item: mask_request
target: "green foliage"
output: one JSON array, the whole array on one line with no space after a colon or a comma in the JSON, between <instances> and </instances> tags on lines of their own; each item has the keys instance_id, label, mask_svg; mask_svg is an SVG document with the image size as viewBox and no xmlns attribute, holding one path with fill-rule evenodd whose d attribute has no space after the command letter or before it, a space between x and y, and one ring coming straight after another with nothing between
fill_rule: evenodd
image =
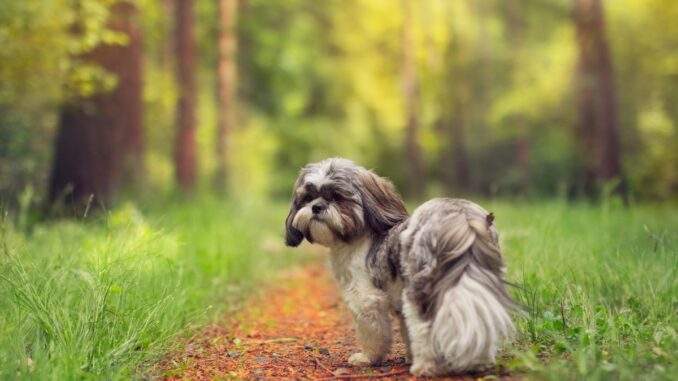
<instances>
[{"instance_id":1,"label":"green foliage","mask_svg":"<svg viewBox=\"0 0 678 381\"><path fill-rule=\"evenodd\" d=\"M0 43L3 47L0 57L0 104L12 105L14 112L23 111L24 104L28 102L45 107L57 103L65 96L64 89L70 89L75 96L90 96L96 92L113 88L116 79L100 68L88 64L80 58L101 44L127 44L127 36L109 29L107 25L110 9L118 0L27 0L3 2L0 6Z\"/></svg>"},{"instance_id":2,"label":"green foliage","mask_svg":"<svg viewBox=\"0 0 678 381\"><path fill-rule=\"evenodd\" d=\"M8 196L15 196L27 186L38 188L40 197L45 193L45 185L50 167L52 141L57 121L58 106L74 97L88 97L103 91L108 91L115 87L117 79L105 70L86 61L83 56L101 44L127 44L127 36L110 30L107 26L110 8L117 0L23 0L19 1L3 1L0 5L0 96L0 193L6 203Z\"/></svg>"},{"instance_id":3,"label":"green foliage","mask_svg":"<svg viewBox=\"0 0 678 381\"><path fill-rule=\"evenodd\" d=\"M0 267L0 379L72 380L85 378L116 379L132 377L141 362L156 358L190 326L216 316L234 306L226 304L269 274L271 269L278 269L304 256L289 257L279 236L279 222L271 217L284 214L284 208L272 207L279 213L270 213L271 209L209 200L199 203L181 204L168 209L160 204L143 212L130 203L94 221L66 222L35 226L30 236L14 230L9 221L4 221Z\"/></svg>"},{"instance_id":4,"label":"green foliage","mask_svg":"<svg viewBox=\"0 0 678 381\"><path fill-rule=\"evenodd\" d=\"M330 156L347 156L388 176L403 188L407 182L404 148L405 105L402 84L402 3L376 0L276 1L251 0L243 3L238 16L238 103L236 127L231 133L229 152L231 194L288 195L289 180L304 163ZM582 158L574 129L577 119L575 83L576 39L569 0L527 1L516 4L493 0L473 1L426 0L413 2L414 52L419 83L419 142L423 149L429 187L439 193L441 167L450 166L451 139L446 132L460 118L464 120L471 181L465 188L474 193L551 195L576 188L575 180ZM79 57L102 43L125 44L128 37L105 27L113 0L29 0L3 2L0 6L0 178L0 193L11 200L27 185L32 185L40 197L44 192L58 107L73 95L86 96L114 87L117 79ZM678 190L678 141L676 104L678 100L676 4L665 0L622 0L605 3L608 40L611 44L618 102L623 164L633 194L641 198L671 199ZM144 37L144 85L147 180L154 190L173 187L173 144L177 91L175 82L172 1L137 0ZM196 0L196 16L200 92L198 141L202 183L208 185L215 168L217 22L215 1ZM529 144L528 164L517 162L518 142Z\"/></svg>"},{"instance_id":5,"label":"green foliage","mask_svg":"<svg viewBox=\"0 0 678 381\"><path fill-rule=\"evenodd\" d=\"M140 210L129 203L96 221L66 222L35 226L29 236L16 230L5 220L0 272L0 379L40 379L127 378L138 373L140 363L158 358L184 332L234 306L233 300L275 270L305 258L299 251L293 257L282 246L280 231L287 205L249 205L209 200L167 206L164 202ZM676 206L640 206L625 208L612 201L600 206L554 202L532 204L497 202L484 203L495 213L509 270L508 278L520 286L511 291L526 308L525 315L516 319L519 330L516 340L501 361L512 370L537 379L672 379L678 370L675 355L678 350L678 324L676 320L678 225Z\"/></svg>"},{"instance_id":6,"label":"green foliage","mask_svg":"<svg viewBox=\"0 0 678 381\"><path fill-rule=\"evenodd\" d=\"M48 109L59 96L62 76L60 66L66 53L65 21L60 17L53 16L61 13L63 2L53 1L45 3L41 1L3 1L0 5L0 53L0 193L19 193L25 184L39 180L44 181L48 167L50 139L54 119ZM35 139L36 135L45 136L47 139Z\"/></svg>"},{"instance_id":7,"label":"green foliage","mask_svg":"<svg viewBox=\"0 0 678 381\"><path fill-rule=\"evenodd\" d=\"M656 0L647 1L629 0L621 4L612 1L609 5L610 29L617 67L621 116L624 129L625 146L633 153L627 156L625 165L633 187L640 196L659 198L667 198L675 194L678 187L678 111L674 105L678 102L678 53L675 48L678 43L678 27L674 21L678 14L678 3Z\"/></svg>"},{"instance_id":8,"label":"green foliage","mask_svg":"<svg viewBox=\"0 0 678 381\"><path fill-rule=\"evenodd\" d=\"M498 1L452 2L434 0L414 3L415 51L418 66L421 131L418 137L424 151L433 185L441 166L453 164L441 161L446 144L436 126L438 119L455 120L454 101L462 101L467 125L467 143L471 165L472 191L487 193L514 194L524 191L516 157L517 140L526 140L530 146L530 185L535 194L548 195L573 187L581 156L577 148L575 83L576 48L569 1L524 2L516 6L518 15L510 15L509 5ZM400 89L402 16L401 3L364 0L338 4L329 0L317 9L314 2L251 2L241 21L243 97L249 112L264 112L271 133L278 142L271 188L279 195L288 192L284 179L294 176L296 168L306 162L333 155L349 156L390 176L402 187L407 180L405 176L403 95ZM641 197L668 198L675 194L676 151L675 112L668 106L677 102L674 69L674 5L662 0L647 2L628 0L608 4L607 33L612 46L618 91L624 165L633 192Z\"/></svg>"},{"instance_id":9,"label":"green foliage","mask_svg":"<svg viewBox=\"0 0 678 381\"><path fill-rule=\"evenodd\" d=\"M517 357L507 361L507 365L529 373L533 378L555 380L597 380L674 379L678 368L675 354L678 350L678 323L675 318L678 292L677 268L678 228L675 207L640 207L627 209L619 206L595 207L554 202L537 206L499 203L487 206L496 214L511 279L523 288L513 290L519 301L526 306L525 318L519 320L518 338L511 353Z\"/></svg>"}]
</instances>

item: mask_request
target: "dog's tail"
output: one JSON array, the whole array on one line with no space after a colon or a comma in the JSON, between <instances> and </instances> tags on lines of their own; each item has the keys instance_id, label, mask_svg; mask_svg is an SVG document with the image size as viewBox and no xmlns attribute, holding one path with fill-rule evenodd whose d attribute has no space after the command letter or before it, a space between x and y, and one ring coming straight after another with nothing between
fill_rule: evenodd
<instances>
[{"instance_id":1,"label":"dog's tail","mask_svg":"<svg viewBox=\"0 0 678 381\"><path fill-rule=\"evenodd\" d=\"M505 270L498 242L497 232L493 225L494 216L475 204L467 201L453 200L457 202L453 211L441 219L434 249L438 262L433 275L431 298L431 334L433 349L448 371L459 372L475 369L494 361L498 345L512 335L514 328L509 312L517 306L506 291L503 278Z\"/></svg>"}]
</instances>

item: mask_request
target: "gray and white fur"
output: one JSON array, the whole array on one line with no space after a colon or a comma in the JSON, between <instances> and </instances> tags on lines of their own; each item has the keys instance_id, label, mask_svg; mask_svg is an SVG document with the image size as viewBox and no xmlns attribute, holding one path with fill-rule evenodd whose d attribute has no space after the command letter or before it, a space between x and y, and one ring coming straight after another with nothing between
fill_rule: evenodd
<instances>
[{"instance_id":1,"label":"gray and white fur","mask_svg":"<svg viewBox=\"0 0 678 381\"><path fill-rule=\"evenodd\" d=\"M506 291L504 284L505 269L491 215L478 205L466 200L438 198L424 203L409 217L401 198L391 182L346 159L333 158L304 166L294 186L291 209L286 221L286 245L297 246L305 239L331 248L330 267L353 317L361 352L353 354L348 360L353 365L375 365L382 361L390 350L392 339L390 313L398 318L411 365L411 374L428 376L477 370L494 362L499 344L511 337L514 329L510 314L515 304Z\"/></svg>"}]
</instances>

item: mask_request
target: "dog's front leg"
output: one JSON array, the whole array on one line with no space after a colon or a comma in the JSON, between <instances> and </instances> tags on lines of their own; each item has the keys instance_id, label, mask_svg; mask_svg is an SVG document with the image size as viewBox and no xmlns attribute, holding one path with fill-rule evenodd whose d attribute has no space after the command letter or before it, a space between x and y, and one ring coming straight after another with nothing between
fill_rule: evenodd
<instances>
[{"instance_id":1,"label":"dog's front leg","mask_svg":"<svg viewBox=\"0 0 678 381\"><path fill-rule=\"evenodd\" d=\"M389 352L392 342L392 333L387 300L385 295L375 294L369 295L364 295L348 303L353 316L358 340L362 352L356 353L349 357L349 363L358 366L364 366L375 365L381 362Z\"/></svg>"}]
</instances>

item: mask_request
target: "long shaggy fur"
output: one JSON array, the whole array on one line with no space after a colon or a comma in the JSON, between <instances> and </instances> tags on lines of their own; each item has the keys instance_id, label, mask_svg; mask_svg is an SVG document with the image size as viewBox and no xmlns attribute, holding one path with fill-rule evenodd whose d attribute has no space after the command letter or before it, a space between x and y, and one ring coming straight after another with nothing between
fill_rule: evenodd
<instances>
[{"instance_id":1,"label":"long shaggy fur","mask_svg":"<svg viewBox=\"0 0 678 381\"><path fill-rule=\"evenodd\" d=\"M402 254L405 276L411 279L408 298L418 306L421 320L430 322L430 350L433 354L435 365L428 373L460 372L473 369L494 361L498 344L509 337L514 328L508 311L515 305L506 292L502 278L505 271L498 243L497 233L486 211L474 203L464 200L434 199L417 208L412 217L408 229L401 234Z\"/></svg>"},{"instance_id":2,"label":"long shaggy fur","mask_svg":"<svg viewBox=\"0 0 678 381\"><path fill-rule=\"evenodd\" d=\"M303 239L331 247L330 265L353 317L362 352L352 355L348 361L355 365L367 365L379 363L390 350L391 334L389 311L400 320L403 337L412 361L411 373L419 375L434 375L472 370L483 367L494 361L498 346L512 335L513 329L510 312L515 304L505 290L504 279L505 269L492 216L484 209L470 201L455 199L435 199L420 205L409 219L403 203L391 182L345 159L329 159L303 167L295 184L291 209L286 221L286 244L296 247Z\"/></svg>"}]
</instances>

